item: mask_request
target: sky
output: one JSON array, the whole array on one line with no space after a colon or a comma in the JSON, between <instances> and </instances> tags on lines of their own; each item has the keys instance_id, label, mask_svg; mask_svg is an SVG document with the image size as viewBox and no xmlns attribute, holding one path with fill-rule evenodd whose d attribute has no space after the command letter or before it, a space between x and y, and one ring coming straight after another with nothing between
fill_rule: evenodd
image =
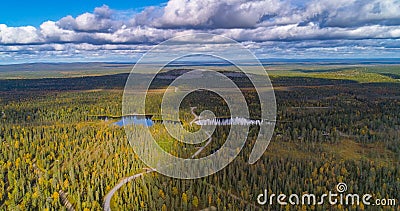
<instances>
[{"instance_id":1,"label":"sky","mask_svg":"<svg viewBox=\"0 0 400 211\"><path fill-rule=\"evenodd\" d=\"M28 0L2 2L0 9L0 64L34 62L80 62L93 61L134 62L147 51L156 45L175 36L198 33L209 33L222 35L237 41L254 53L261 59L276 58L398 58L400 54L400 0L245 0L181 0L159 1L155 0L145 1L89 1L63 0L55 1L45 0L27 1Z\"/></svg>"}]
</instances>

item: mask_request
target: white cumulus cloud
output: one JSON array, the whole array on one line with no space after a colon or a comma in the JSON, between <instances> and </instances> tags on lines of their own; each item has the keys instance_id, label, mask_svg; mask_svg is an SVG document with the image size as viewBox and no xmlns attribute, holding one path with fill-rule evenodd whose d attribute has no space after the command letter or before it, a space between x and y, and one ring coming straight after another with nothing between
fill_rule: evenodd
<instances>
[{"instance_id":1,"label":"white cumulus cloud","mask_svg":"<svg viewBox=\"0 0 400 211\"><path fill-rule=\"evenodd\" d=\"M14 27L8 27L8 26L4 24L0 24L0 44L18 44L39 43L44 41L44 40L41 36L41 35L36 28L32 26Z\"/></svg>"}]
</instances>

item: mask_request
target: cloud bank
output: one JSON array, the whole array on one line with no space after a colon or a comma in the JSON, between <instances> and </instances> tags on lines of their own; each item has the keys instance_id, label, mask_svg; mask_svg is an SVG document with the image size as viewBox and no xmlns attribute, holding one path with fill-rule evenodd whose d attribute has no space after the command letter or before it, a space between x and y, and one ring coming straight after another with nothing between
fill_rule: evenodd
<instances>
[{"instance_id":1,"label":"cloud bank","mask_svg":"<svg viewBox=\"0 0 400 211\"><path fill-rule=\"evenodd\" d=\"M327 55L325 57L347 55L355 57L359 56L394 57L399 54L400 44L400 0L312 0L308 1L280 0L171 0L164 5L148 7L139 12L128 15L123 11L114 10L105 5L96 8L91 12L85 13L75 17L68 15L57 21L45 21L38 27L28 26L14 27L0 24L0 62L29 58L51 58L55 56L61 58L77 57L106 59L120 56L127 59L136 58L154 45L175 36L197 32L205 32L223 35L241 42L259 55L266 57L288 56L295 57L299 56L308 57Z\"/></svg>"}]
</instances>

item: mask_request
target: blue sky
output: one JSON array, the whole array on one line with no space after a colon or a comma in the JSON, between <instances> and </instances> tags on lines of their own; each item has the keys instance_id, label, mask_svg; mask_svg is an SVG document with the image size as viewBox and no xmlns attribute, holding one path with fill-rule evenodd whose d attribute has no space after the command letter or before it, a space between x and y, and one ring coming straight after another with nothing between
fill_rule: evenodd
<instances>
[{"instance_id":1,"label":"blue sky","mask_svg":"<svg viewBox=\"0 0 400 211\"><path fill-rule=\"evenodd\" d=\"M95 7L99 7L105 4L116 10L127 10L131 9L135 10L139 10L147 6L158 5L167 2L160 0L152 0L140 1L136 0L130 1L112 0L104 1L88 0L90 1L74 0L37 0L33 1L29 0L19 0L17 1L5 1L1 3L0 12L0 23L3 23L9 26L22 26L29 25L38 26L45 21L50 20L56 21L67 15L77 16L86 12L92 11Z\"/></svg>"},{"instance_id":2,"label":"blue sky","mask_svg":"<svg viewBox=\"0 0 400 211\"><path fill-rule=\"evenodd\" d=\"M261 58L399 58L400 52L400 0L244 0L197 0L141 1L84 1L68 0L52 1L46 0L28 1L3 1L0 10L0 63L48 62L109 61L134 62L155 45L176 36L197 33L211 33L221 35L236 40Z\"/></svg>"}]
</instances>

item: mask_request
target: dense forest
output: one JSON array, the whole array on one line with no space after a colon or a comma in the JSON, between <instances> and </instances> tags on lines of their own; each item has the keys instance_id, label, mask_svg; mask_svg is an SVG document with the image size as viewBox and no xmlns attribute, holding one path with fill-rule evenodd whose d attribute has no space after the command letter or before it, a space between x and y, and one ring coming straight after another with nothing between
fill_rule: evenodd
<instances>
[{"instance_id":1,"label":"dense forest","mask_svg":"<svg viewBox=\"0 0 400 211\"><path fill-rule=\"evenodd\" d=\"M349 186L349 193L370 193L375 198L397 199L396 206L380 206L381 210L400 210L400 82L378 82L360 83L356 81L309 77L276 76L272 78L278 106L276 128L269 147L262 158L252 166L247 161L258 132L258 126L251 126L247 142L237 158L223 170L215 174L201 179L191 180L172 179L154 172L149 173L126 184L111 199L111 210L301 210L376 210L363 204L348 206L323 204L310 206L300 205L257 205L257 195L267 189L269 193L310 193L321 194L336 190L337 183L344 182ZM105 196L121 179L146 171L146 167L137 156L126 137L124 128L113 125L113 120L101 120L97 116L120 116L124 81L127 74L105 76L56 79L0 80L0 210L102 210ZM198 110L209 109L220 115L228 115L229 111L221 98L211 93L198 92L188 96L180 107L183 121L190 121L190 106L198 106ZM162 125L157 124L149 129L160 145L172 154L184 157L192 155L199 146L191 146L178 142L169 136ZM214 141L201 152L199 157L206 156L220 147L229 133L230 126L219 126L212 137ZM254 119L260 115L257 93L247 88L244 92ZM156 92L148 96L148 101L155 104L147 111L157 114L162 93ZM248 81L236 77L236 82L243 87L248 87ZM158 89L163 87L168 81L159 81L153 88ZM188 130L198 129L185 125Z\"/></svg>"}]
</instances>

